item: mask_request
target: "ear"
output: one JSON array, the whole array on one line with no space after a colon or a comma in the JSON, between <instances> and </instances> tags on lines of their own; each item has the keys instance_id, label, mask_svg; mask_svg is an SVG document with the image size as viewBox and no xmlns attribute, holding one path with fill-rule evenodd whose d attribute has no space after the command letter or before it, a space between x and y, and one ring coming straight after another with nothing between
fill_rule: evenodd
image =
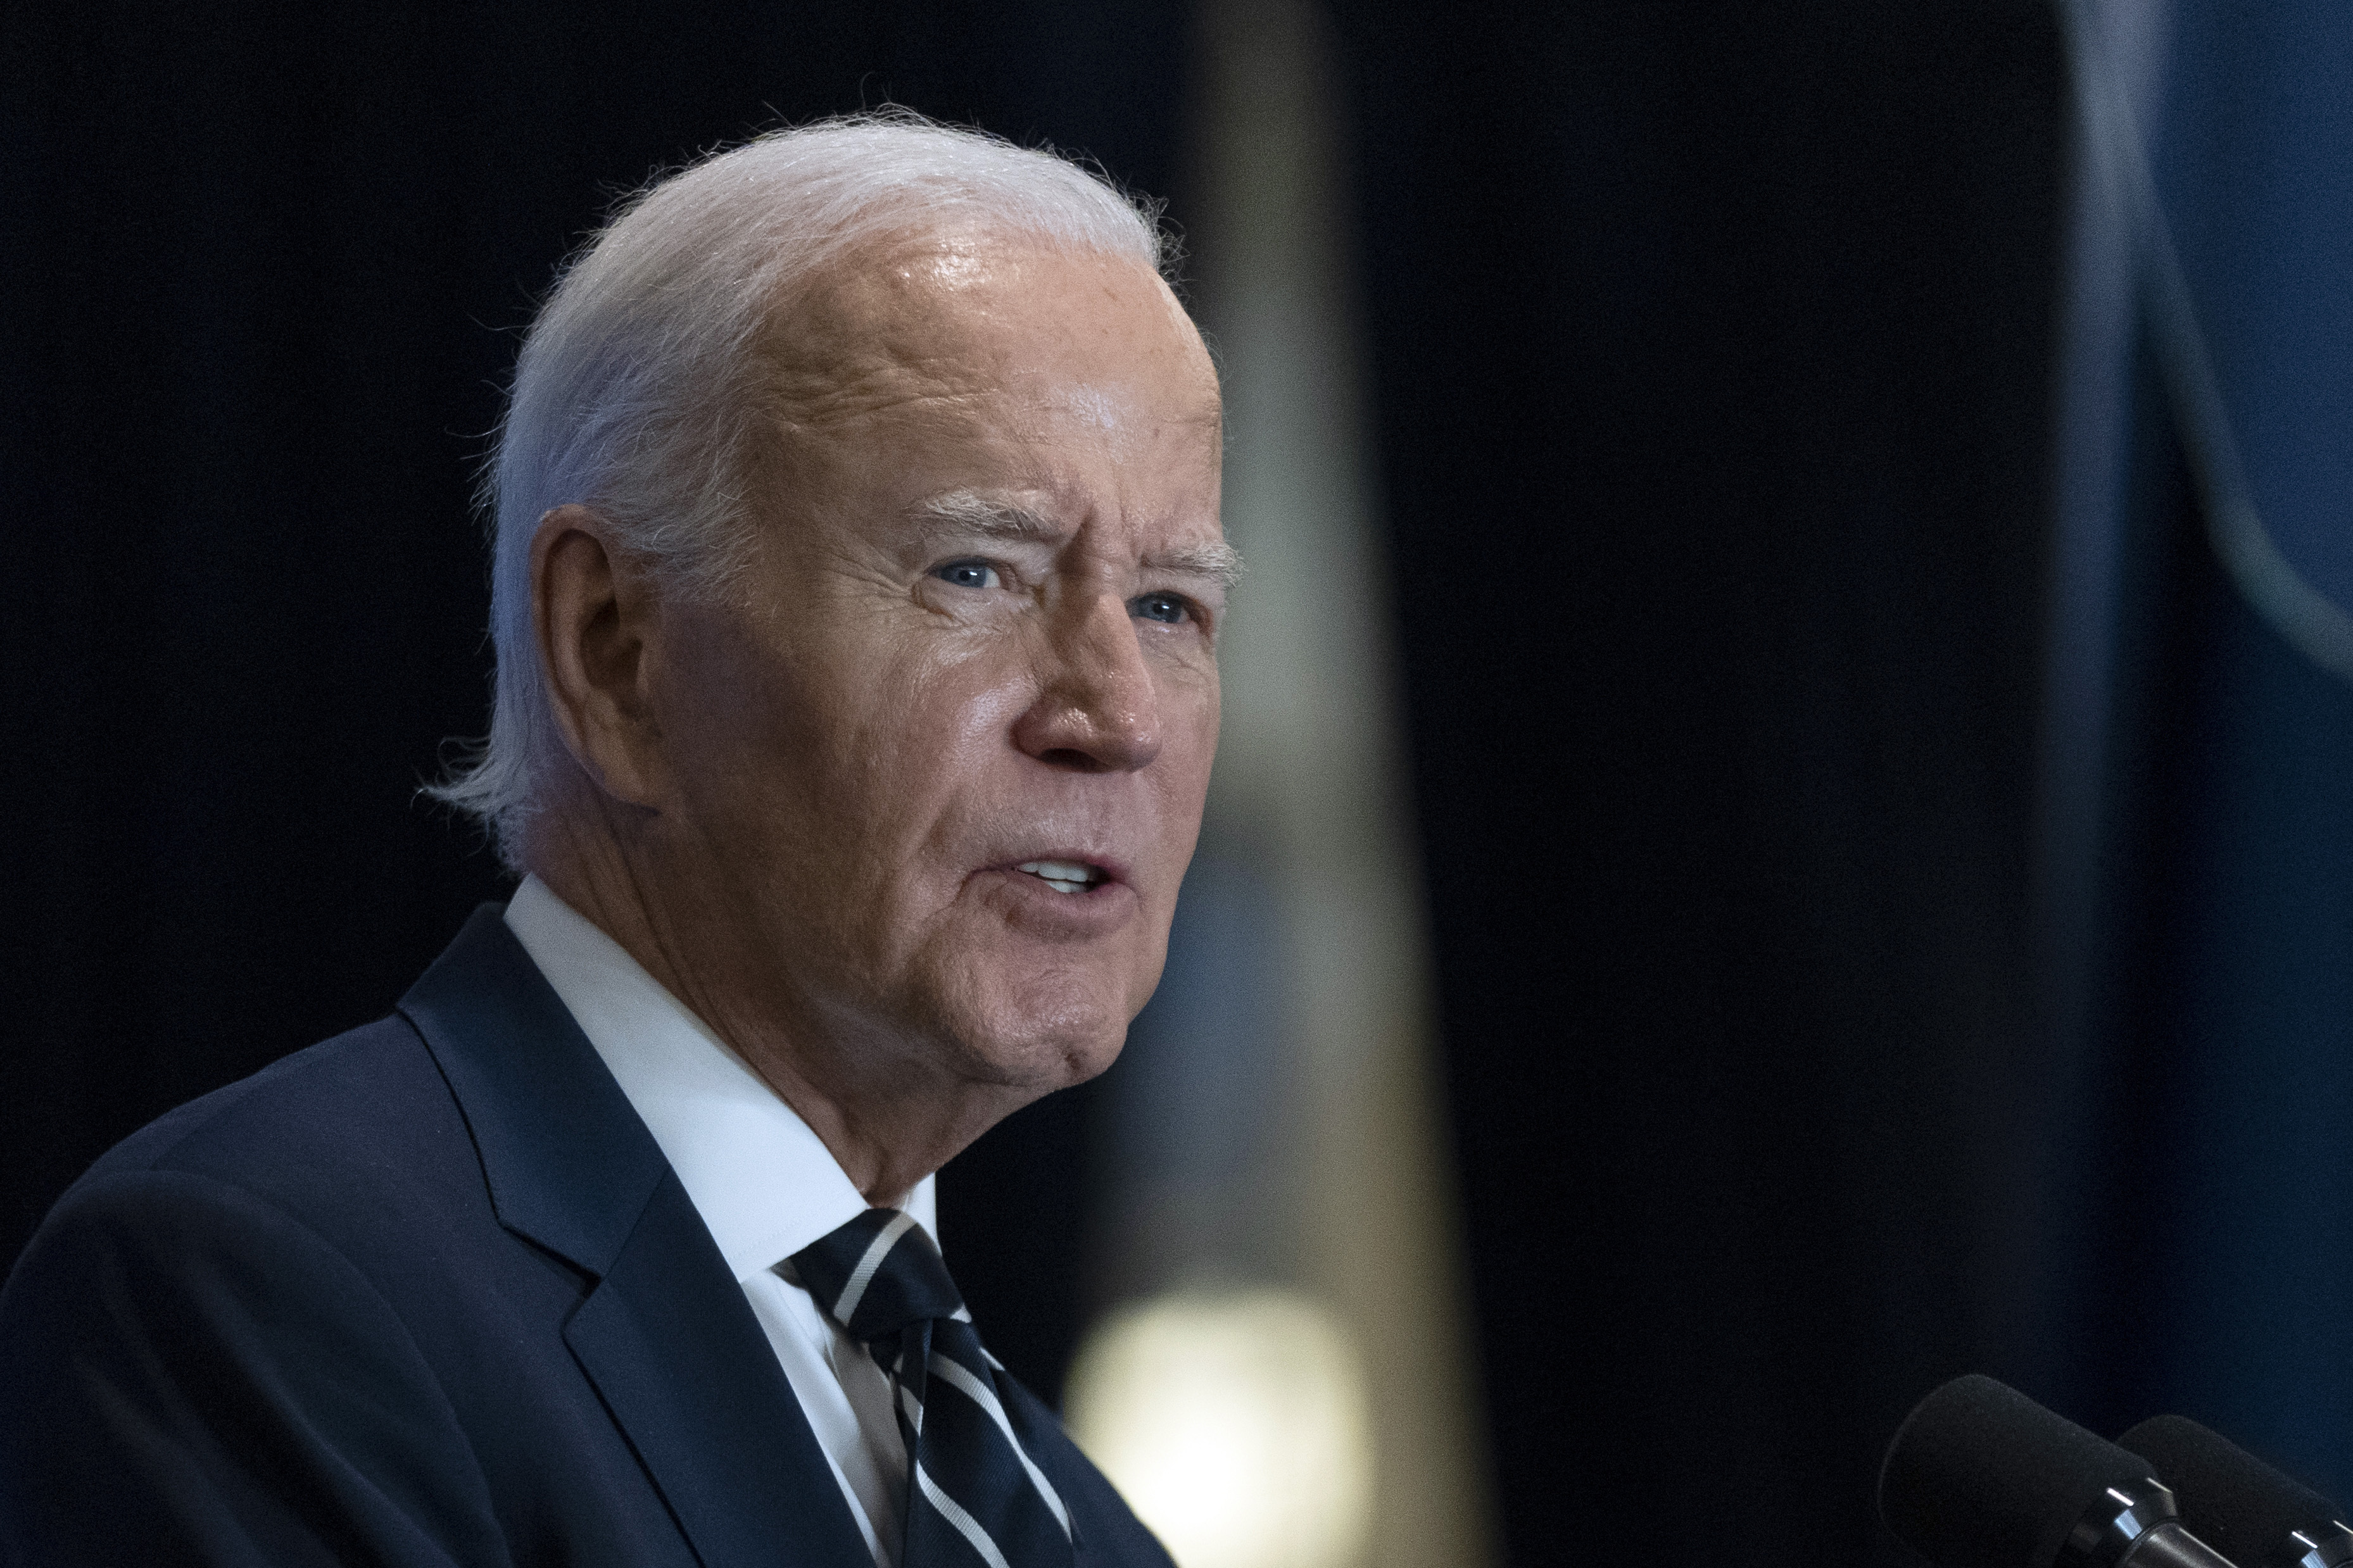
<instances>
[{"instance_id":1,"label":"ear","mask_svg":"<svg viewBox=\"0 0 2353 1568\"><path fill-rule=\"evenodd\" d=\"M591 782L606 795L628 805L651 808L659 795L659 730L651 703L652 644L659 626L653 597L643 574L629 569L605 519L576 503L552 510L542 517L533 539L531 563L534 628L551 703L569 751Z\"/></svg>"}]
</instances>

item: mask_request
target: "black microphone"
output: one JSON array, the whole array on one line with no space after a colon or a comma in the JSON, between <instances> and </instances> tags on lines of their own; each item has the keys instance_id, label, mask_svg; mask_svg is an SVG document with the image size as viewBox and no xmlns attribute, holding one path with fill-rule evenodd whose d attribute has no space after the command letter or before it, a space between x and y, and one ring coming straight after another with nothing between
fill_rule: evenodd
<instances>
[{"instance_id":1,"label":"black microphone","mask_svg":"<svg viewBox=\"0 0 2353 1568\"><path fill-rule=\"evenodd\" d=\"M1892 1438L1878 1483L1881 1516L1898 1537L1941 1568L2237 1568L2180 1524L2172 1493L2152 1475L2150 1462L2066 1420L1993 1379L1971 1373L1947 1383L1921 1401Z\"/></svg>"},{"instance_id":2,"label":"black microphone","mask_svg":"<svg viewBox=\"0 0 2353 1568\"><path fill-rule=\"evenodd\" d=\"M2143 1421L2118 1438L2120 1446L2146 1458L2177 1494L2184 1520L2244 1568L2339 1568L2353 1559L2353 1535L2337 1504L2213 1432L2181 1416L2167 1415Z\"/></svg>"}]
</instances>

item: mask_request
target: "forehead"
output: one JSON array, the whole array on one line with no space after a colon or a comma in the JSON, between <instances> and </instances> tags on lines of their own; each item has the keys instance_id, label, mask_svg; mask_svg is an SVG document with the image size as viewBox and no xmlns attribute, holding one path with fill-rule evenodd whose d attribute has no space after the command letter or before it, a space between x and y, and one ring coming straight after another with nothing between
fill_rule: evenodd
<instances>
[{"instance_id":1,"label":"forehead","mask_svg":"<svg viewBox=\"0 0 2353 1568\"><path fill-rule=\"evenodd\" d=\"M791 425L819 428L894 412L940 418L1018 406L1084 430L1215 426L1219 416L1217 378L1198 334L1163 279L1138 260L1096 252L1062 250L1025 237L966 230L896 236L853 247L776 304L762 347L782 409Z\"/></svg>"}]
</instances>

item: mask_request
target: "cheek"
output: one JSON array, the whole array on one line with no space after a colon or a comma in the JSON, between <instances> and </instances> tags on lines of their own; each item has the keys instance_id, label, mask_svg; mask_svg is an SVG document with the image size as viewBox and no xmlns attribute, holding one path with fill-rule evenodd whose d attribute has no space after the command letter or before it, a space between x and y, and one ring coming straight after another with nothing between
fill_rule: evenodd
<instances>
[{"instance_id":1,"label":"cheek","mask_svg":"<svg viewBox=\"0 0 2353 1568\"><path fill-rule=\"evenodd\" d=\"M929 885L943 878L961 882L968 833L976 817L987 818L1008 760L1009 732L1030 697L1025 668L999 638L952 639L917 637L861 664L849 683L855 695L854 719L830 730L824 790L828 812L843 841L860 846L867 872L892 880L913 872L929 890L915 896L928 904L944 889Z\"/></svg>"},{"instance_id":2,"label":"cheek","mask_svg":"<svg viewBox=\"0 0 2353 1568\"><path fill-rule=\"evenodd\" d=\"M1005 748L1011 730L1029 700L1034 685L1017 637L1000 632L948 638L911 638L896 658L867 666L858 677L866 709L859 742L868 756L891 759L891 772L907 780L928 779L944 789Z\"/></svg>"},{"instance_id":3,"label":"cheek","mask_svg":"<svg viewBox=\"0 0 2353 1568\"><path fill-rule=\"evenodd\" d=\"M886 772L873 748L874 714L893 705L888 661L825 636L822 626L797 629L800 635L778 635L774 626L756 626L709 639L675 663L662 717L663 747L675 759L687 809L712 842L744 868L759 862L795 879L813 862L833 862L857 838L855 817Z\"/></svg>"},{"instance_id":4,"label":"cheek","mask_svg":"<svg viewBox=\"0 0 2353 1568\"><path fill-rule=\"evenodd\" d=\"M1220 723L1220 695L1214 667L1207 674L1187 669L1181 679L1164 689L1164 711L1167 725L1166 743L1156 766L1165 797L1172 807L1188 806L1197 820L1207 792L1219 741Z\"/></svg>"}]
</instances>

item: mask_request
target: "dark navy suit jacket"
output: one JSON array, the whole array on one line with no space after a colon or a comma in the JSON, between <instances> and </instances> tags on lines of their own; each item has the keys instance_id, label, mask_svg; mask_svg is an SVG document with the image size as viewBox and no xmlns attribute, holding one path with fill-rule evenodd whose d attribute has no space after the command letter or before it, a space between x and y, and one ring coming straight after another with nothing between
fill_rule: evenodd
<instances>
[{"instance_id":1,"label":"dark navy suit jacket","mask_svg":"<svg viewBox=\"0 0 2353 1568\"><path fill-rule=\"evenodd\" d=\"M873 1568L839 1488L745 1299L653 1139L493 907L484 907L388 1017L309 1049L163 1118L105 1155L58 1203L0 1291L0 1557L11 1564L689 1565L781 1564ZM1170 1568L1164 1552L1056 1427L1034 1456L1071 1510L1082 1568ZM1030 1426L1052 1418L1022 1393Z\"/></svg>"}]
</instances>

